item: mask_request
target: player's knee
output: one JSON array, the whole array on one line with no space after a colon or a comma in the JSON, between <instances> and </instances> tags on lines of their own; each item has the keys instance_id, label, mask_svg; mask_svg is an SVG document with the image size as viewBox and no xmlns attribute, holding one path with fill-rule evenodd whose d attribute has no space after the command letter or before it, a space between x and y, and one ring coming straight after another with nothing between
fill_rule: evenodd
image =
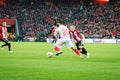
<instances>
[{"instance_id":1,"label":"player's knee","mask_svg":"<svg viewBox=\"0 0 120 80\"><path fill-rule=\"evenodd\" d=\"M82 49L78 50L82 53L83 50Z\"/></svg>"},{"instance_id":2,"label":"player's knee","mask_svg":"<svg viewBox=\"0 0 120 80\"><path fill-rule=\"evenodd\" d=\"M79 46L80 49L84 47L83 46Z\"/></svg>"},{"instance_id":3,"label":"player's knee","mask_svg":"<svg viewBox=\"0 0 120 80\"><path fill-rule=\"evenodd\" d=\"M11 44L9 40L8 44Z\"/></svg>"},{"instance_id":4,"label":"player's knee","mask_svg":"<svg viewBox=\"0 0 120 80\"><path fill-rule=\"evenodd\" d=\"M82 52L83 50L83 46L79 46L79 51Z\"/></svg>"},{"instance_id":5,"label":"player's knee","mask_svg":"<svg viewBox=\"0 0 120 80\"><path fill-rule=\"evenodd\" d=\"M7 43L10 44L11 44L9 40Z\"/></svg>"}]
</instances>

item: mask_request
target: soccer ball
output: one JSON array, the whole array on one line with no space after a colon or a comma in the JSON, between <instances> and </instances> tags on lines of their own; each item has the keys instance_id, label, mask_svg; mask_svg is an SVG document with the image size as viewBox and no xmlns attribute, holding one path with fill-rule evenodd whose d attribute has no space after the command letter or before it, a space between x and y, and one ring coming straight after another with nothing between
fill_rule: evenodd
<instances>
[{"instance_id":1,"label":"soccer ball","mask_svg":"<svg viewBox=\"0 0 120 80\"><path fill-rule=\"evenodd\" d=\"M52 52L47 52L47 57L51 58L53 54Z\"/></svg>"}]
</instances>

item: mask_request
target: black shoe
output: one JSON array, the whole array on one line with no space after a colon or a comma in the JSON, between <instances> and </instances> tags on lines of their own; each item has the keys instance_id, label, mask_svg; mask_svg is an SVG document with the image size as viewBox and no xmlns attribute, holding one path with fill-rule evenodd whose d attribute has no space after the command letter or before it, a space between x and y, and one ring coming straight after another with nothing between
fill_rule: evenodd
<instances>
[{"instance_id":1,"label":"black shoe","mask_svg":"<svg viewBox=\"0 0 120 80\"><path fill-rule=\"evenodd\" d=\"M60 52L55 55L58 56L64 52Z\"/></svg>"}]
</instances>

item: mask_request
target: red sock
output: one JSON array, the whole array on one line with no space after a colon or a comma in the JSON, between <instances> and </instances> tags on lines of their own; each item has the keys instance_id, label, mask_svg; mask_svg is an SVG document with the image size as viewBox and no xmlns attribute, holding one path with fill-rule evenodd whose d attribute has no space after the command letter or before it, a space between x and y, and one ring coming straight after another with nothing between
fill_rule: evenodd
<instances>
[{"instance_id":1,"label":"red sock","mask_svg":"<svg viewBox=\"0 0 120 80\"><path fill-rule=\"evenodd\" d=\"M60 50L60 48L56 46L54 48L55 51L59 52Z\"/></svg>"},{"instance_id":2,"label":"red sock","mask_svg":"<svg viewBox=\"0 0 120 80\"><path fill-rule=\"evenodd\" d=\"M74 49L74 51L79 57L81 53L78 51L80 50Z\"/></svg>"}]
</instances>

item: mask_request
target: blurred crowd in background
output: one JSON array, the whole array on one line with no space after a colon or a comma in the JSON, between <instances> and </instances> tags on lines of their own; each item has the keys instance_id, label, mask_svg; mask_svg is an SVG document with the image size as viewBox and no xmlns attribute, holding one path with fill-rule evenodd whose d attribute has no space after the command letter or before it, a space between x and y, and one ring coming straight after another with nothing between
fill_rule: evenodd
<instances>
[{"instance_id":1,"label":"blurred crowd in background","mask_svg":"<svg viewBox=\"0 0 120 80\"><path fill-rule=\"evenodd\" d=\"M21 1L17 2L13 0L9 0L9 2L6 0L7 1L5 5L4 6L0 6L0 18L4 18L5 17L9 18L16 17L16 18L19 22L21 28L20 33L21 31L21 36L23 36L23 38L28 38L32 37L35 38L40 41L45 41L47 37L51 37L51 31L55 25L55 22L58 20L62 21L64 24L70 26L68 25L72 24L76 25L80 32L84 33L85 37L88 38L100 38L109 39L120 38L120 4L113 4L99 5L95 5L92 3L91 3L88 5L84 4L81 0L79 3L68 3L70 4L62 3L43 2L41 2L38 0L37 0L34 2L29 2L31 1L25 2L24 3Z\"/></svg>"}]
</instances>

